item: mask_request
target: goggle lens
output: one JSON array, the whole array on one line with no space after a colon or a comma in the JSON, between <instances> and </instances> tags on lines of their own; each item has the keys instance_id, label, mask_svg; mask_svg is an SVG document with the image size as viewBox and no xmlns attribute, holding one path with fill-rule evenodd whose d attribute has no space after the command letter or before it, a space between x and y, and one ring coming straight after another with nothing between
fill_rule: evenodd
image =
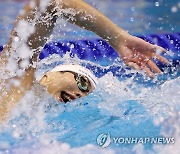
<instances>
[{"instance_id":1,"label":"goggle lens","mask_svg":"<svg viewBox=\"0 0 180 154\"><path fill-rule=\"evenodd\" d=\"M89 92L89 82L88 78L82 75L77 74L79 75L75 76L75 79L77 83L79 89L83 92Z\"/></svg>"}]
</instances>

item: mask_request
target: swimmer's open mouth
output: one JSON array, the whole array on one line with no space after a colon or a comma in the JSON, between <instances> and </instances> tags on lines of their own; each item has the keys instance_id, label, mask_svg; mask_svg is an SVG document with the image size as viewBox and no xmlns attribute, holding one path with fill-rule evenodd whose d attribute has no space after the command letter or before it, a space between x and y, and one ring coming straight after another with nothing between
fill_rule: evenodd
<instances>
[{"instance_id":1,"label":"swimmer's open mouth","mask_svg":"<svg viewBox=\"0 0 180 154\"><path fill-rule=\"evenodd\" d=\"M66 103L71 101L77 98L75 98L75 97L65 91L62 91L60 97L60 99L64 100L62 101Z\"/></svg>"}]
</instances>

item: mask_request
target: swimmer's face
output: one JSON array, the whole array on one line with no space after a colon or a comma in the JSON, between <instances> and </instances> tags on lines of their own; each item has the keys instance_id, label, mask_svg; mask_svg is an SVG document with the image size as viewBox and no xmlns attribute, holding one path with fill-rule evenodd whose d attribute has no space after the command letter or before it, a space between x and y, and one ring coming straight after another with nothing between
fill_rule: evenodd
<instances>
[{"instance_id":1,"label":"swimmer's face","mask_svg":"<svg viewBox=\"0 0 180 154\"><path fill-rule=\"evenodd\" d=\"M40 81L40 83L41 85L46 87L47 90L55 99L60 101L61 102L65 102L63 103L69 102L78 98L83 97L87 95L93 91L95 89L90 81L86 77L73 72L47 72Z\"/></svg>"}]
</instances>

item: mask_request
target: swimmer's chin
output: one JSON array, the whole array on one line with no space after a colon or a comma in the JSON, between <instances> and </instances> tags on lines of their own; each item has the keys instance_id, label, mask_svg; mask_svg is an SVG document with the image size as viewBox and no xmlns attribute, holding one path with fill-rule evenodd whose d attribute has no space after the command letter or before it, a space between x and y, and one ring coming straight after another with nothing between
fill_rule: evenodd
<instances>
[{"instance_id":1,"label":"swimmer's chin","mask_svg":"<svg viewBox=\"0 0 180 154\"><path fill-rule=\"evenodd\" d=\"M65 103L61 97L59 97L58 101L61 103Z\"/></svg>"},{"instance_id":2,"label":"swimmer's chin","mask_svg":"<svg viewBox=\"0 0 180 154\"><path fill-rule=\"evenodd\" d=\"M61 103L65 103L64 104L74 101L70 99L68 100L63 100L61 97L57 100Z\"/></svg>"},{"instance_id":3,"label":"swimmer's chin","mask_svg":"<svg viewBox=\"0 0 180 154\"><path fill-rule=\"evenodd\" d=\"M61 97L57 100L61 103L65 103L64 104L74 101L72 100L68 100L66 101L61 98Z\"/></svg>"}]
</instances>

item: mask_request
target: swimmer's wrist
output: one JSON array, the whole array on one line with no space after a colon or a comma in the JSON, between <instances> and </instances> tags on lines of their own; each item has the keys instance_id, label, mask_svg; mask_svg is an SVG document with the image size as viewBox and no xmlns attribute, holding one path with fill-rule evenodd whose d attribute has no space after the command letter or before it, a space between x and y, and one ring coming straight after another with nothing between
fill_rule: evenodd
<instances>
[{"instance_id":1,"label":"swimmer's wrist","mask_svg":"<svg viewBox=\"0 0 180 154\"><path fill-rule=\"evenodd\" d=\"M117 52L122 45L123 47L125 43L126 44L127 41L131 36L129 33L121 29L120 29L115 33L117 34L111 37L108 37L107 41Z\"/></svg>"}]
</instances>

